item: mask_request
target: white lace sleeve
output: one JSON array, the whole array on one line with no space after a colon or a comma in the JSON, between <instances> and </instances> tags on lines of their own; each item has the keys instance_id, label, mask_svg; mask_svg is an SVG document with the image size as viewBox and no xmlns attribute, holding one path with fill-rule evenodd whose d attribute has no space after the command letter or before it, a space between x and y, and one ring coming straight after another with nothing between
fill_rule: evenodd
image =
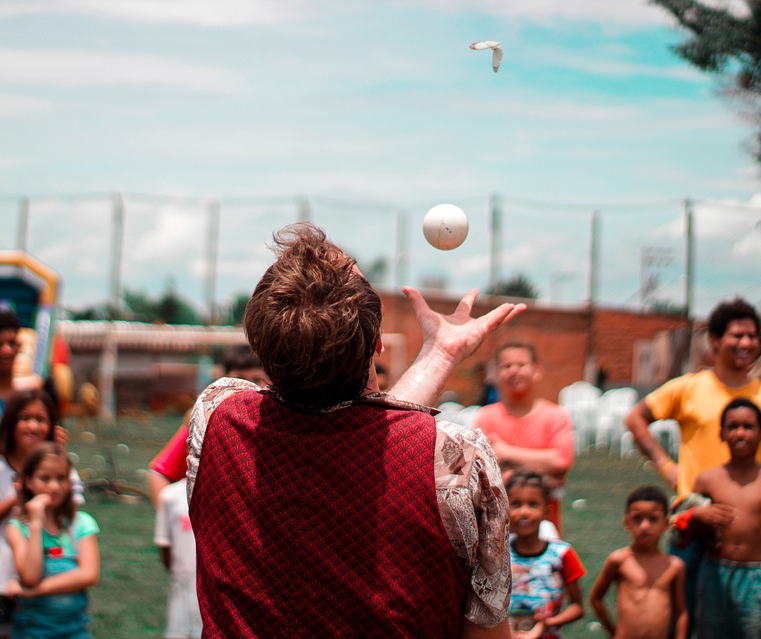
<instances>
[{"instance_id":1,"label":"white lace sleeve","mask_svg":"<svg viewBox=\"0 0 761 639\"><path fill-rule=\"evenodd\" d=\"M511 587L511 569L508 542L509 534L509 507L497 461L488 439L480 431L441 421L438 425L435 459L436 488L440 511L444 525L455 551L469 569L470 577L464 604L464 615L478 626L493 627L509 615Z\"/></svg>"},{"instance_id":2,"label":"white lace sleeve","mask_svg":"<svg viewBox=\"0 0 761 639\"><path fill-rule=\"evenodd\" d=\"M200 394L192 410L189 424L187 468L187 489L188 501L190 501L199 467L203 444L207 429L209 420L215 409L226 399L239 392L250 390L258 390L258 386L248 381L236 378L223 377L210 385Z\"/></svg>"}]
</instances>

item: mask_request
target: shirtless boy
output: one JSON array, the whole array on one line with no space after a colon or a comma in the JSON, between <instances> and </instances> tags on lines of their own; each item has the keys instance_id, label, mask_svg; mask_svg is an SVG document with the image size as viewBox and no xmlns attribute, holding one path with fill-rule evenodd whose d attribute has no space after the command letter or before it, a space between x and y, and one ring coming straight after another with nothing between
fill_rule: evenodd
<instances>
[{"instance_id":1,"label":"shirtless boy","mask_svg":"<svg viewBox=\"0 0 761 639\"><path fill-rule=\"evenodd\" d=\"M710 499L710 503L692 509L692 521L687 532L700 534L706 552L698 574L696 627L698 639L718 637L725 637L729 639L761 636L761 465L756 459L756 452L761 442L761 410L751 399L737 398L727 404L721 415L721 438L729 447L730 461L724 465L702 472L695 481L693 491Z\"/></svg>"},{"instance_id":2,"label":"shirtless boy","mask_svg":"<svg viewBox=\"0 0 761 639\"><path fill-rule=\"evenodd\" d=\"M668 527L667 499L661 490L653 486L642 486L633 491L627 499L623 526L632 536L632 545L612 552L606 560L591 590L590 601L607 632L616 639L668 639L673 622L675 639L687 639L688 619L684 601L684 563L680 559L659 550L659 540ZM617 582L617 606L616 623L612 621L603 601L604 596L613 582Z\"/></svg>"}]
</instances>

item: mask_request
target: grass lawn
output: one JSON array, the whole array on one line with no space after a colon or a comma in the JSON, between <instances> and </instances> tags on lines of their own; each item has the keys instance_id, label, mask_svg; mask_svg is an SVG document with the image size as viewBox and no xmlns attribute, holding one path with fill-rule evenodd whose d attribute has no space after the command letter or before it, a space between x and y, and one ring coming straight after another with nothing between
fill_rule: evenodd
<instances>
[{"instance_id":1,"label":"grass lawn","mask_svg":"<svg viewBox=\"0 0 761 639\"><path fill-rule=\"evenodd\" d=\"M92 632L96 639L158 638L163 634L169 580L153 544L154 512L147 499L125 502L94 493L89 496L84 509L95 517L101 528L102 575L100 584L91 591ZM642 459L619 460L601 451L580 456L569 478L564 505L566 539L573 545L587 568L588 574L581 582L585 598L606 556L614 549L628 544L629 539L621 524L625 497L636 486L647 483L663 486L658 476L643 467ZM70 423L70 449L78 455L80 472L86 479L117 479L145 489L145 470L150 460L180 424L180 416L121 420L116 425L108 427L82 421ZM587 605L587 616L563 630L566 639L579 639L604 633L588 626L595 618ZM584 508L572 508L573 501L585 499Z\"/></svg>"}]
</instances>

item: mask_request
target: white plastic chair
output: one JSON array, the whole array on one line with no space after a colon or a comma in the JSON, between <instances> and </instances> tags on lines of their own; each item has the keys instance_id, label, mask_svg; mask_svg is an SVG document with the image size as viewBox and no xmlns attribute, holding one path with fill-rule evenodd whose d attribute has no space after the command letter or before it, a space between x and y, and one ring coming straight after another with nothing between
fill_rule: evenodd
<instances>
[{"instance_id":1,"label":"white plastic chair","mask_svg":"<svg viewBox=\"0 0 761 639\"><path fill-rule=\"evenodd\" d=\"M481 409L481 405L473 405L463 408L457 413L455 421L457 423L467 427L472 427L473 422L475 418L476 413Z\"/></svg>"},{"instance_id":2,"label":"white plastic chair","mask_svg":"<svg viewBox=\"0 0 761 639\"><path fill-rule=\"evenodd\" d=\"M438 407L440 413L436 415L436 419L443 421L458 423L457 416L463 408L461 404L451 401L441 403Z\"/></svg>"},{"instance_id":3,"label":"white plastic chair","mask_svg":"<svg viewBox=\"0 0 761 639\"><path fill-rule=\"evenodd\" d=\"M565 408L569 413L573 422L576 448L577 453L587 449L590 445L596 424L601 393L600 389L586 381L577 381L561 389L559 393L559 404Z\"/></svg>"},{"instance_id":4,"label":"white plastic chair","mask_svg":"<svg viewBox=\"0 0 761 639\"><path fill-rule=\"evenodd\" d=\"M623 387L608 390L601 395L599 405L598 417L595 430L595 445L599 448L606 448L611 451L619 452L621 439L626 430L623 420L639 399L636 389L629 387Z\"/></svg>"},{"instance_id":5,"label":"white plastic chair","mask_svg":"<svg viewBox=\"0 0 761 639\"><path fill-rule=\"evenodd\" d=\"M661 445L668 453L674 459L678 458L681 441L681 432L677 420L658 420L653 422L649 425L649 429L658 440ZM638 450L633 436L631 432L627 431L622 434L620 445L620 457L627 457L637 454Z\"/></svg>"},{"instance_id":6,"label":"white plastic chair","mask_svg":"<svg viewBox=\"0 0 761 639\"><path fill-rule=\"evenodd\" d=\"M649 429L654 436L658 439L661 445L669 454L673 459L678 457L681 441L681 432L678 422L672 419L658 420L653 422L649 425Z\"/></svg>"},{"instance_id":7,"label":"white plastic chair","mask_svg":"<svg viewBox=\"0 0 761 639\"><path fill-rule=\"evenodd\" d=\"M630 457L636 455L638 451L633 434L627 430L622 435L620 441L620 458Z\"/></svg>"}]
</instances>

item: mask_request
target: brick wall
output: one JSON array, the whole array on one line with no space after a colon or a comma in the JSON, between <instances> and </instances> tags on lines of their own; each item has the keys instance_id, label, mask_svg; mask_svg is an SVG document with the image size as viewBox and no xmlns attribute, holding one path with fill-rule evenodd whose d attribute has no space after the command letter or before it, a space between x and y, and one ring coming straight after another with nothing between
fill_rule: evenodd
<instances>
[{"instance_id":1,"label":"brick wall","mask_svg":"<svg viewBox=\"0 0 761 639\"><path fill-rule=\"evenodd\" d=\"M650 341L665 331L670 332L689 329L690 323L683 317L652 315L622 310L597 308L591 317L588 307L558 310L529 303L529 309L488 339L476 353L458 366L448 380L445 390L456 392L462 405L474 403L478 395L480 384L476 372L479 363L490 363L497 346L509 338L530 339L536 346L542 374L538 389L541 396L556 401L559 390L566 385L585 377L585 368L589 354L608 370L607 386L631 385L635 344L639 341ZM383 331L389 333L403 333L406 338L405 366L409 364L420 349L422 336L409 303L404 296L391 293L383 293L384 311ZM426 292L425 296L433 310L448 314L453 312L459 299L443 293ZM482 316L503 300L496 298L482 297L475 303L473 315ZM384 353L379 360L390 367L391 358L389 353ZM401 372L392 370L392 380Z\"/></svg>"}]
</instances>

